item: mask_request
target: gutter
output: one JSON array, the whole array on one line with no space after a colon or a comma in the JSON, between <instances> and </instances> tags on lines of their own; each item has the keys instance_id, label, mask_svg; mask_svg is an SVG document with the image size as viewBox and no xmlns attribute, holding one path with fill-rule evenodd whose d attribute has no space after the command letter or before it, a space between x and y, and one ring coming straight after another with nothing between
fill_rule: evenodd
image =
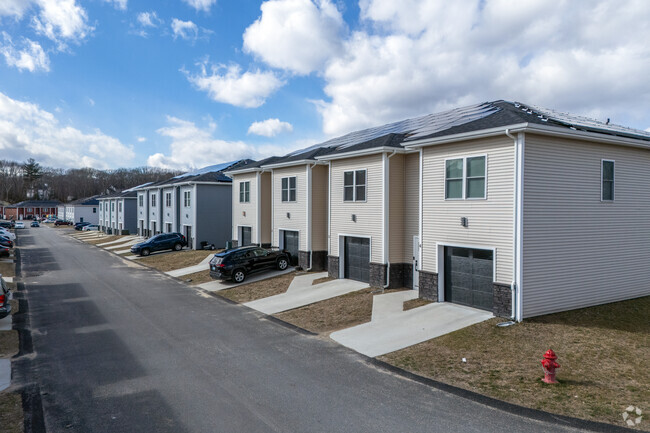
<instances>
[{"instance_id":1,"label":"gutter","mask_svg":"<svg viewBox=\"0 0 650 433\"><path fill-rule=\"evenodd\" d=\"M380 154L388 152L403 153L412 153L413 149L389 147L384 146L382 147L378 147L355 151L343 153L326 155L322 156L316 157L316 160L321 161L328 161L368 155Z\"/></svg>"},{"instance_id":2,"label":"gutter","mask_svg":"<svg viewBox=\"0 0 650 433\"><path fill-rule=\"evenodd\" d=\"M513 280L510 287L511 291L511 319L521 321L522 295L522 275L523 253L523 169L525 138L524 132L519 132L516 138L511 134L509 129L506 129L505 134L514 141L514 183L515 187L513 209Z\"/></svg>"}]
</instances>

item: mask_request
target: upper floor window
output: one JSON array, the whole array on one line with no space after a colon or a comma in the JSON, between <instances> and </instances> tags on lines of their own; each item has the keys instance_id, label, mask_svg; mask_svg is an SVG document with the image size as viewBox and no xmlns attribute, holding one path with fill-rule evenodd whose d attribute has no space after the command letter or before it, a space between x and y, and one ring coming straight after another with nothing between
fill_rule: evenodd
<instances>
[{"instance_id":1,"label":"upper floor window","mask_svg":"<svg viewBox=\"0 0 650 433\"><path fill-rule=\"evenodd\" d=\"M97 208L95 207L93 207L93 213L97 213Z\"/></svg>"},{"instance_id":2,"label":"upper floor window","mask_svg":"<svg viewBox=\"0 0 650 433\"><path fill-rule=\"evenodd\" d=\"M115 209L115 203L113 202L111 202L111 211L114 211Z\"/></svg>"},{"instance_id":3,"label":"upper floor window","mask_svg":"<svg viewBox=\"0 0 650 433\"><path fill-rule=\"evenodd\" d=\"M240 188L239 195L240 193L239 201L242 203L246 203L250 202L250 181L245 181L247 182L240 182Z\"/></svg>"},{"instance_id":4,"label":"upper floor window","mask_svg":"<svg viewBox=\"0 0 650 433\"><path fill-rule=\"evenodd\" d=\"M296 176L292 177L281 178L282 186L282 202L296 202Z\"/></svg>"},{"instance_id":5,"label":"upper floor window","mask_svg":"<svg viewBox=\"0 0 650 433\"><path fill-rule=\"evenodd\" d=\"M191 203L191 191L184 191L184 207L190 207Z\"/></svg>"},{"instance_id":6,"label":"upper floor window","mask_svg":"<svg viewBox=\"0 0 650 433\"><path fill-rule=\"evenodd\" d=\"M165 194L165 206L167 207L171 207L171 194L172 193L168 192L166 193Z\"/></svg>"},{"instance_id":7,"label":"upper floor window","mask_svg":"<svg viewBox=\"0 0 650 433\"><path fill-rule=\"evenodd\" d=\"M486 156L475 156L465 158L449 159L445 161L445 199L484 199L486 196Z\"/></svg>"},{"instance_id":8,"label":"upper floor window","mask_svg":"<svg viewBox=\"0 0 650 433\"><path fill-rule=\"evenodd\" d=\"M155 195L151 195L151 207L156 207L156 195L154 194Z\"/></svg>"},{"instance_id":9,"label":"upper floor window","mask_svg":"<svg viewBox=\"0 0 650 433\"><path fill-rule=\"evenodd\" d=\"M118 212L122 212L122 202L119 202L118 205Z\"/></svg>"},{"instance_id":10,"label":"upper floor window","mask_svg":"<svg viewBox=\"0 0 650 433\"><path fill-rule=\"evenodd\" d=\"M144 196L143 195L139 195L138 198L138 205L139 207L143 207Z\"/></svg>"},{"instance_id":11,"label":"upper floor window","mask_svg":"<svg viewBox=\"0 0 650 433\"><path fill-rule=\"evenodd\" d=\"M344 172L344 201L366 201L366 182L367 172L364 168L363 170L349 171Z\"/></svg>"},{"instance_id":12,"label":"upper floor window","mask_svg":"<svg viewBox=\"0 0 650 433\"><path fill-rule=\"evenodd\" d=\"M611 160L602 160L601 163L602 164L601 171L601 201L614 201L614 179L615 161Z\"/></svg>"},{"instance_id":13,"label":"upper floor window","mask_svg":"<svg viewBox=\"0 0 650 433\"><path fill-rule=\"evenodd\" d=\"M100 212L102 209L103 205L101 202L99 205Z\"/></svg>"}]
</instances>

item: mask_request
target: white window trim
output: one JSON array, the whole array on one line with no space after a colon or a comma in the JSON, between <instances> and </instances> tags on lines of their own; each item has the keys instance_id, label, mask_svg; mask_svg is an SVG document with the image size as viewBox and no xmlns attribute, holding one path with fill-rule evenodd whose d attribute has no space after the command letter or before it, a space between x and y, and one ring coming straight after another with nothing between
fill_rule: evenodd
<instances>
[{"instance_id":1,"label":"white window trim","mask_svg":"<svg viewBox=\"0 0 650 433\"><path fill-rule=\"evenodd\" d=\"M293 175L295 176L290 176L282 177L280 183L281 191L280 198L282 203L296 203L297 201L297 187L298 183L297 180L297 176ZM290 191L291 193L290 180L288 180L292 178L296 179L295 182L295 186L294 190L295 194L295 198L294 200L290 200ZM282 196L284 191L284 189L282 185L284 179L287 179L287 200L283 200Z\"/></svg>"},{"instance_id":2,"label":"white window trim","mask_svg":"<svg viewBox=\"0 0 650 433\"><path fill-rule=\"evenodd\" d=\"M165 207L171 208L171 201L172 203L171 196L171 192L165 192Z\"/></svg>"},{"instance_id":3,"label":"white window trim","mask_svg":"<svg viewBox=\"0 0 650 433\"><path fill-rule=\"evenodd\" d=\"M361 169L343 170L343 193L342 197L344 203L366 203L368 198L368 172L367 168L359 168ZM356 190L357 186L356 181L356 171L365 171L365 185L364 183L365 191L365 200L356 200ZM353 200L345 200L345 173L353 172Z\"/></svg>"},{"instance_id":4,"label":"white window trim","mask_svg":"<svg viewBox=\"0 0 650 433\"><path fill-rule=\"evenodd\" d=\"M443 164L444 199L446 201L455 201L468 200L472 201L481 200L487 200L488 180L488 154L476 154L460 157L453 157L445 158ZM484 197L470 198L466 197L467 179L467 171L466 167L467 159L477 158L480 157L485 157L485 168ZM462 167L463 171L462 182L462 198L447 198L447 189L446 166L447 161L452 160L457 160L462 159L463 163Z\"/></svg>"},{"instance_id":5,"label":"white window trim","mask_svg":"<svg viewBox=\"0 0 650 433\"><path fill-rule=\"evenodd\" d=\"M614 202L616 197L615 190L615 182L616 184L615 175L616 170L615 165L615 160L609 159L601 159L601 163L600 190L600 202L607 203ZM605 162L613 162L612 194L612 200L607 200L603 199L603 194L604 172L603 167Z\"/></svg>"},{"instance_id":6,"label":"white window trim","mask_svg":"<svg viewBox=\"0 0 650 433\"><path fill-rule=\"evenodd\" d=\"M243 181L239 182L239 203L250 203L250 180L246 181ZM244 190L244 196L242 201L242 187L244 184L248 184L248 200L246 200L246 193Z\"/></svg>"},{"instance_id":7,"label":"white window trim","mask_svg":"<svg viewBox=\"0 0 650 433\"><path fill-rule=\"evenodd\" d=\"M188 208L191 207L191 190L185 190L187 191L183 191L183 206L184 208Z\"/></svg>"}]
</instances>

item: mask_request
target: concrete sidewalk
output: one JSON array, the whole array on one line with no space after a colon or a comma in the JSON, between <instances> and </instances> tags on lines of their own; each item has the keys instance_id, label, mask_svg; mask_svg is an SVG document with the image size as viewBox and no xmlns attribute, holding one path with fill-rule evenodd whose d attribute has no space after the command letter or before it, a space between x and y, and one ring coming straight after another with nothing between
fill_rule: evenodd
<instances>
[{"instance_id":1,"label":"concrete sidewalk","mask_svg":"<svg viewBox=\"0 0 650 433\"><path fill-rule=\"evenodd\" d=\"M132 240L122 243L106 247L103 249L110 250L114 250L134 245L143 241L142 239L132 239Z\"/></svg>"},{"instance_id":2,"label":"concrete sidewalk","mask_svg":"<svg viewBox=\"0 0 650 433\"><path fill-rule=\"evenodd\" d=\"M215 253L212 252L204 259L197 265L187 267L165 272L168 275L175 277L179 277L185 275L187 275L209 269L209 262Z\"/></svg>"},{"instance_id":3,"label":"concrete sidewalk","mask_svg":"<svg viewBox=\"0 0 650 433\"><path fill-rule=\"evenodd\" d=\"M123 243L129 241L136 239L139 239L140 237L136 235L129 235L131 236L126 236L122 238L115 240L103 243L98 244L95 246L101 247ZM140 238L143 239L145 238Z\"/></svg>"},{"instance_id":4,"label":"concrete sidewalk","mask_svg":"<svg viewBox=\"0 0 650 433\"><path fill-rule=\"evenodd\" d=\"M400 292L375 296L373 301L373 313L371 322L332 333L329 337L341 344L367 356L374 357L388 353L432 339L489 319L495 316L490 312L444 302L430 304L407 311L401 311L403 301L417 297L417 291Z\"/></svg>"},{"instance_id":5,"label":"concrete sidewalk","mask_svg":"<svg viewBox=\"0 0 650 433\"><path fill-rule=\"evenodd\" d=\"M10 315L2 319L0 319L0 331L9 330L13 329L12 328L12 315Z\"/></svg>"},{"instance_id":6,"label":"concrete sidewalk","mask_svg":"<svg viewBox=\"0 0 650 433\"><path fill-rule=\"evenodd\" d=\"M11 359L0 359L0 391L7 389L11 384Z\"/></svg>"},{"instance_id":7,"label":"concrete sidewalk","mask_svg":"<svg viewBox=\"0 0 650 433\"><path fill-rule=\"evenodd\" d=\"M197 287L207 291L213 292L239 287L256 282L275 277L289 273L294 271L294 268L290 267L282 271L278 270L253 274L246 279L243 283L237 284L228 280L217 280L197 285Z\"/></svg>"},{"instance_id":8,"label":"concrete sidewalk","mask_svg":"<svg viewBox=\"0 0 650 433\"><path fill-rule=\"evenodd\" d=\"M277 295L246 303L244 305L248 307L267 314L274 314L280 312L297 308L356 291L367 288L369 284L356 281L343 279L338 279L315 285L311 283L316 279L326 277L328 273L324 272L323 273L309 274L296 276L290 286L287 292Z\"/></svg>"}]
</instances>

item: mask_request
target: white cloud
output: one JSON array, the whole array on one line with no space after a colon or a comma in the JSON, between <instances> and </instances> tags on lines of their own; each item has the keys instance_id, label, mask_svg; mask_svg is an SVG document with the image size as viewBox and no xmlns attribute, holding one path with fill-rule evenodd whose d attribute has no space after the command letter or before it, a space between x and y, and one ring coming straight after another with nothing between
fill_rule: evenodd
<instances>
[{"instance_id":1,"label":"white cloud","mask_svg":"<svg viewBox=\"0 0 650 433\"><path fill-rule=\"evenodd\" d=\"M58 44L59 49L63 50L67 48L66 42L80 43L95 29L87 23L88 18L85 9L76 4L76 0L36 0L41 9L38 15L32 18L32 23L37 33L41 34Z\"/></svg>"},{"instance_id":2,"label":"white cloud","mask_svg":"<svg viewBox=\"0 0 650 433\"><path fill-rule=\"evenodd\" d=\"M33 72L40 70L47 72L50 70L50 63L49 58L39 43L26 38L22 39L21 48L17 48L10 37L6 32L2 32L3 40L0 44L0 53L5 57L6 63L10 66L16 67L20 70L26 70Z\"/></svg>"},{"instance_id":3,"label":"white cloud","mask_svg":"<svg viewBox=\"0 0 650 433\"><path fill-rule=\"evenodd\" d=\"M169 116L167 118L168 125L156 131L161 135L171 139L169 154L158 153L148 156L147 165L155 167L175 169L190 169L228 161L249 158L258 160L273 155L284 155L292 150L304 147L304 143L294 143L290 145L259 145L253 146L241 141L230 141L214 138L217 126L214 122L210 122L206 127L199 127L193 122Z\"/></svg>"},{"instance_id":4,"label":"white cloud","mask_svg":"<svg viewBox=\"0 0 650 433\"><path fill-rule=\"evenodd\" d=\"M145 142L148 140L144 137L137 137L136 140L141 143L144 142Z\"/></svg>"},{"instance_id":5,"label":"white cloud","mask_svg":"<svg viewBox=\"0 0 650 433\"><path fill-rule=\"evenodd\" d=\"M41 165L63 168L75 168L86 166L103 169L127 165L135 156L132 148L121 143L118 139L108 136L97 130L90 133L85 133L71 126L61 126L54 115L29 102L17 101L0 92L0 152L4 159L22 161L33 156Z\"/></svg>"},{"instance_id":6,"label":"white cloud","mask_svg":"<svg viewBox=\"0 0 650 433\"><path fill-rule=\"evenodd\" d=\"M281 121L277 118L273 118L258 122L255 122L251 124L248 130L248 134L254 134L262 136L271 137L279 134L283 132L289 132L293 131L293 127L290 123Z\"/></svg>"},{"instance_id":7,"label":"white cloud","mask_svg":"<svg viewBox=\"0 0 650 433\"><path fill-rule=\"evenodd\" d=\"M198 11L210 12L209 11L212 6L212 5L216 4L217 0L182 0L186 3Z\"/></svg>"},{"instance_id":8,"label":"white cloud","mask_svg":"<svg viewBox=\"0 0 650 433\"><path fill-rule=\"evenodd\" d=\"M329 0L274 0L265 2L261 6L262 15L244 32L244 50L255 55L272 67L288 70L298 74L306 74L322 68L327 60L339 53L341 46L341 33L344 27L344 21L336 6Z\"/></svg>"},{"instance_id":9,"label":"white cloud","mask_svg":"<svg viewBox=\"0 0 650 433\"><path fill-rule=\"evenodd\" d=\"M158 18L157 14L154 10L153 12L142 12L137 15L137 21L144 27L157 27L162 21Z\"/></svg>"},{"instance_id":10,"label":"white cloud","mask_svg":"<svg viewBox=\"0 0 650 433\"><path fill-rule=\"evenodd\" d=\"M257 70L242 73L240 65L208 65L207 61L200 65L200 72L194 75L185 72L189 81L200 90L207 92L212 100L246 108L255 108L263 105L267 97L284 85L283 81L277 78L273 72L269 71L264 72Z\"/></svg>"},{"instance_id":11,"label":"white cloud","mask_svg":"<svg viewBox=\"0 0 650 433\"><path fill-rule=\"evenodd\" d=\"M344 52L331 57L320 71L326 83L323 89L329 100L316 103L322 115L324 133L341 134L351 130L476 102L498 99L518 100L561 110L616 120L623 117L639 119L641 112L646 118L641 124L648 124L647 107L650 103L650 80L646 79L650 64L650 27L638 24L650 20L650 4L633 0L619 2L578 0L552 3L541 0L474 0L470 2L445 2L430 0L361 0L362 30L352 33L344 42Z\"/></svg>"},{"instance_id":12,"label":"white cloud","mask_svg":"<svg viewBox=\"0 0 650 433\"><path fill-rule=\"evenodd\" d=\"M95 106L95 102L92 98L88 98L88 102L90 106Z\"/></svg>"},{"instance_id":13,"label":"white cloud","mask_svg":"<svg viewBox=\"0 0 650 433\"><path fill-rule=\"evenodd\" d=\"M184 21L174 18L171 24L174 40L178 37L187 40L196 40L198 37L198 28L196 24L191 21Z\"/></svg>"},{"instance_id":14,"label":"white cloud","mask_svg":"<svg viewBox=\"0 0 650 433\"><path fill-rule=\"evenodd\" d=\"M126 10L127 8L127 6L128 0L104 0L104 2L111 3L113 3L115 8L119 10Z\"/></svg>"},{"instance_id":15,"label":"white cloud","mask_svg":"<svg viewBox=\"0 0 650 433\"><path fill-rule=\"evenodd\" d=\"M2 0L0 3L0 17L5 16L16 17L14 18L20 19L28 8L32 6L33 0Z\"/></svg>"}]
</instances>

